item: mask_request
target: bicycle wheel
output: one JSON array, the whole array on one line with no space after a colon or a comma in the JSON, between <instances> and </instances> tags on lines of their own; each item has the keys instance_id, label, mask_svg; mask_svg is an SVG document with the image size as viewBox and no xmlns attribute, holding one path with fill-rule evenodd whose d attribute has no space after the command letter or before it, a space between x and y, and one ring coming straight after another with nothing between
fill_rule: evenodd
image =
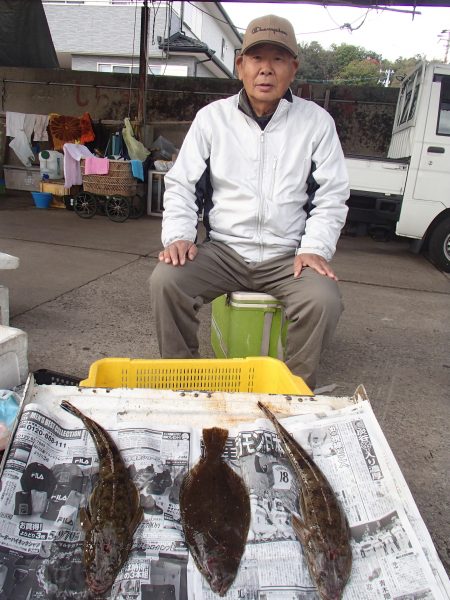
<instances>
[{"instance_id":1,"label":"bicycle wheel","mask_svg":"<svg viewBox=\"0 0 450 600\"><path fill-rule=\"evenodd\" d=\"M130 204L129 199L123 196L116 195L106 198L105 209L106 214L113 222L124 222L130 215Z\"/></svg>"},{"instance_id":2,"label":"bicycle wheel","mask_svg":"<svg viewBox=\"0 0 450 600\"><path fill-rule=\"evenodd\" d=\"M87 192L82 191L74 198L73 209L77 215L81 218L92 218L96 214L97 210L97 201L94 195Z\"/></svg>"}]
</instances>

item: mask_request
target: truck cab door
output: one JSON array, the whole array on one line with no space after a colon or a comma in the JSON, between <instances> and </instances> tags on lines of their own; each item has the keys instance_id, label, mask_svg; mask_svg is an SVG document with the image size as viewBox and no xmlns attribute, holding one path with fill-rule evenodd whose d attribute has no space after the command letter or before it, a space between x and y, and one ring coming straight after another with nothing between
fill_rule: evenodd
<instances>
[{"instance_id":1,"label":"truck cab door","mask_svg":"<svg viewBox=\"0 0 450 600\"><path fill-rule=\"evenodd\" d=\"M420 200L440 202L445 205L450 207L450 75L435 73L432 82L424 134L416 179L412 196L416 200Z\"/></svg>"}]
</instances>

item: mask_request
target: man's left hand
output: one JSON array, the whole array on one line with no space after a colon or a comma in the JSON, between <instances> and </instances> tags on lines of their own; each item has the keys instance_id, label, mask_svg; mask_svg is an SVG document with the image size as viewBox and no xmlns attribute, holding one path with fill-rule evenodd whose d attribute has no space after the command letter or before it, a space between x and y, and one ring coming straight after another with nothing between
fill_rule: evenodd
<instances>
[{"instance_id":1,"label":"man's left hand","mask_svg":"<svg viewBox=\"0 0 450 600\"><path fill-rule=\"evenodd\" d=\"M318 273L337 281L338 279L326 260L320 255L309 253L301 253L303 254L296 255L294 261L294 278L298 278L301 272L305 267L309 267L313 269Z\"/></svg>"}]
</instances>

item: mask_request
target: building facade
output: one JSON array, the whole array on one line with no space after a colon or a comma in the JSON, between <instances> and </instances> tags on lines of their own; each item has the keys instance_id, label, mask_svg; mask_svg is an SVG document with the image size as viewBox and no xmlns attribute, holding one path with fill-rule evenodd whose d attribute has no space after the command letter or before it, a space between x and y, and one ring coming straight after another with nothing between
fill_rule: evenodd
<instances>
[{"instance_id":1,"label":"building facade","mask_svg":"<svg viewBox=\"0 0 450 600\"><path fill-rule=\"evenodd\" d=\"M148 4L148 28L147 65L149 74L162 75L233 78L235 55L241 45L242 39L220 2L150 2ZM142 0L44 0L43 5L60 66L74 70L121 73L139 73L141 21L143 4Z\"/></svg>"}]
</instances>

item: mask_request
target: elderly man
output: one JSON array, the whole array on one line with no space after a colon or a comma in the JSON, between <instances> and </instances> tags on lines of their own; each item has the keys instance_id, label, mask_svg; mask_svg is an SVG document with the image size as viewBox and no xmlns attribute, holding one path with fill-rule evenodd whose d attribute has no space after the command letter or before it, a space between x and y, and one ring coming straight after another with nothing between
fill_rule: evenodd
<instances>
[{"instance_id":1,"label":"elderly man","mask_svg":"<svg viewBox=\"0 0 450 600\"><path fill-rule=\"evenodd\" d=\"M251 21L246 31L241 52L236 61L237 71L244 87L239 94L210 104L198 112L186 137L174 166L166 175L162 232L163 249L151 278L151 296L161 356L165 358L198 358L198 309L221 294L239 290L270 293L282 302L289 321L285 353L286 365L314 389L322 349L334 332L342 310L342 304L336 276L330 264L347 213L348 179L342 151L331 116L315 103L293 96L290 87L298 67L296 38L290 21L269 14ZM204 243L196 244L199 199L207 189L203 220L209 235ZM315 191L312 196L310 187L312 176Z\"/></svg>"}]
</instances>

